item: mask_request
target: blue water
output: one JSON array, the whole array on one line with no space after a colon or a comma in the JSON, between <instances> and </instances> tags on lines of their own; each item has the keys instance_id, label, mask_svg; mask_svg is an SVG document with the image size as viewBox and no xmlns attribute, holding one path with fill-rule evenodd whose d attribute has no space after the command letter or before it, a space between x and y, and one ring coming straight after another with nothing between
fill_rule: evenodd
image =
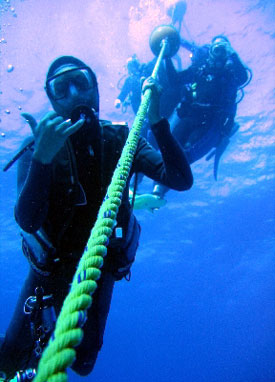
<instances>
[{"instance_id":1,"label":"blue water","mask_svg":"<svg viewBox=\"0 0 275 382\"><path fill-rule=\"evenodd\" d=\"M152 214L147 211L136 211L142 225L142 236L130 284L125 281L117 283L108 320L104 344L94 371L86 380L101 382L111 381L130 382L275 382L274 231L274 106L275 50L274 37L275 3L271 0L192 0L188 4L181 36L201 44L208 43L215 34L225 33L242 59L253 71L253 80L245 90L245 97L239 105L237 119L241 126L221 161L218 182L213 181L213 161L200 160L192 166L195 181L192 190L183 193L169 192L167 206ZM43 115L50 107L43 89L45 74L50 62L59 55L72 54L89 63L98 75L101 97L101 118L133 121L131 110L124 114L114 108L113 103L118 93L116 85L120 77L126 73L125 64L128 57L135 52L143 63L153 58L148 42L151 31L157 25L170 22L164 10L169 1L121 0L96 1L51 0L0 0L1 28L0 32L1 64L0 167L4 166L18 148L23 139L29 132L29 127L19 115L23 111L31 113L37 118ZM0 223L1 227L0 270L1 283L0 292L1 312L0 333L6 330L28 267L20 249L19 231L13 219L13 208L16 195L16 165L6 173L1 172L1 195ZM188 53L181 49L180 54L184 68L190 64ZM145 191L151 190L151 182L147 178L142 186ZM69 371L69 380L76 382L82 379ZM13 65L13 71L8 71L8 65Z\"/></svg>"}]
</instances>

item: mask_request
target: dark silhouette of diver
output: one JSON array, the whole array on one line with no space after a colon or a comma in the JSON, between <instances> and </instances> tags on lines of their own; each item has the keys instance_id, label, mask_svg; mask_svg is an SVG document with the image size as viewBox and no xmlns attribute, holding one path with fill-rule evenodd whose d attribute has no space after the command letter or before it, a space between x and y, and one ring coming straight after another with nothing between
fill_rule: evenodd
<instances>
[{"instance_id":1,"label":"dark silhouette of diver","mask_svg":"<svg viewBox=\"0 0 275 382\"><path fill-rule=\"evenodd\" d=\"M127 65L128 75L125 80L123 76L118 83L119 88L121 86L119 95L114 102L114 106L123 110L124 112L130 104L135 115L136 114L141 102L141 93L142 81L151 74L156 62L156 58L147 63L141 63L135 54L127 59ZM163 117L169 119L171 116L180 100L180 94L177 86L171 86L166 72L165 63L162 63L159 70L158 77L159 84L162 88L162 91L160 99L160 112ZM146 120L143 127L142 134L149 142L153 147L157 148L157 145L153 137L150 132L148 121ZM124 80L122 85L119 84Z\"/></svg>"},{"instance_id":2,"label":"dark silhouette of diver","mask_svg":"<svg viewBox=\"0 0 275 382\"><path fill-rule=\"evenodd\" d=\"M190 51L192 63L187 69L179 72L175 69L171 59L166 58L166 69L170 84L180 88L180 96L181 100L176 110L177 116L172 123L172 134L180 143L187 157L189 163L191 164L208 154L207 161L214 156L214 176L217 181L218 165L221 157L229 143L231 137L235 134L239 127L235 120L237 105L243 97L243 88L250 82L252 75L251 70L242 63L238 55L233 49L227 37L223 35L218 35L213 38L210 45L198 46L183 39L180 44ZM156 184L152 193L162 198L168 189L160 184ZM238 100L239 91L241 95Z\"/></svg>"},{"instance_id":3,"label":"dark silhouette of diver","mask_svg":"<svg viewBox=\"0 0 275 382\"><path fill-rule=\"evenodd\" d=\"M0 348L0 369L7 380L12 378L18 370L17 381L21 382L32 379L42 352L47 343L55 325L55 314L59 314L70 287L78 263L83 253L127 138L129 131L127 124L117 124L99 119L99 94L96 74L83 61L71 56L61 56L50 65L45 82L45 90L53 108L38 123L29 113L23 115L30 125L33 135L27 137L20 152L11 163L18 159L17 186L18 195L15 207L15 218L21 230L23 251L29 263L29 272L19 297L12 319ZM87 313L79 316L84 335L82 342L76 348L76 356L70 368L80 375L87 375L92 371L103 342L103 337L115 282L129 276L138 246L140 227L129 202L129 178L121 196L122 200L119 208L113 233L107 243L108 254L104 259L96 291L93 295L93 303ZM154 150L144 138L140 136L130 173L141 172L153 179L178 190L190 189L193 181L191 170L181 147L171 134L168 121L159 116L159 90L156 82L149 78L144 82L143 90L151 89L151 98L147 117L161 151Z\"/></svg>"}]
</instances>

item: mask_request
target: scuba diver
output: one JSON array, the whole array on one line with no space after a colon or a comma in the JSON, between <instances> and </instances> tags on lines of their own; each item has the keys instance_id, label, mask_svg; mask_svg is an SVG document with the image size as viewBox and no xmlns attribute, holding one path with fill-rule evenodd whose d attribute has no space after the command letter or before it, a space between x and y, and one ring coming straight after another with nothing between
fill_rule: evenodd
<instances>
[{"instance_id":1,"label":"scuba diver","mask_svg":"<svg viewBox=\"0 0 275 382\"><path fill-rule=\"evenodd\" d=\"M206 161L214 156L214 176L216 181L220 158L228 145L231 137L235 134L239 127L235 120L237 105L243 98L243 89L250 81L253 73L241 61L238 55L233 49L227 37L223 35L218 35L212 38L211 45L197 46L181 38L181 45L190 51L192 63L188 68L180 72L176 71L170 58L166 58L166 70L171 85L180 86L181 100L177 108L177 117L171 125L173 135L181 145L190 165L208 154ZM153 195L163 198L168 189L160 184L154 184ZM240 91L242 96L237 99Z\"/></svg>"},{"instance_id":2,"label":"scuba diver","mask_svg":"<svg viewBox=\"0 0 275 382\"><path fill-rule=\"evenodd\" d=\"M120 92L114 102L114 106L117 108L121 108L124 113L130 104L135 115L137 113L141 100L141 86L142 80L151 74L156 62L156 58L147 63L141 63L135 54L127 59L126 67L129 75L123 75L119 80L117 86ZM162 63L158 75L158 80L163 89L162 90L160 105L160 113L165 118L170 118L180 100L179 96L179 92L176 85L171 86L166 72L165 65L166 64ZM181 27L187 6L186 1L176 1L176 2L168 7L167 14L171 19L171 23L176 29L176 24L178 24L178 31L180 34ZM175 55L173 58L177 61L177 68L181 69L181 61L179 56ZM182 45L189 49L184 44L182 38ZM143 136L147 137L146 132ZM149 142L152 144L155 146L153 142Z\"/></svg>"},{"instance_id":3,"label":"scuba diver","mask_svg":"<svg viewBox=\"0 0 275 382\"><path fill-rule=\"evenodd\" d=\"M147 63L141 63L135 54L127 59L127 65L128 75L124 81L118 96L114 102L114 106L117 108L121 108L124 113L128 105L132 105L132 109L135 115L136 114L140 105L142 92L141 93L142 81L151 74L156 62L156 57ZM180 99L179 96L179 91L177 91L177 86L171 86L167 75L164 62L162 63L158 75L158 80L159 84L162 88L160 99L160 112L163 117L168 119L172 114ZM124 76L118 81L118 86L119 88Z\"/></svg>"},{"instance_id":4,"label":"scuba diver","mask_svg":"<svg viewBox=\"0 0 275 382\"><path fill-rule=\"evenodd\" d=\"M153 70L156 63L156 57L147 63L141 63L135 54L127 59L127 67L129 75L125 79L120 92L114 103L115 108L121 108L122 112L126 112L128 104L132 106L132 111L136 114L140 106L142 94L142 84L145 78L149 77ZM168 119L172 116L176 107L180 100L180 94L178 86L171 86L166 72L165 63L162 62L159 69L158 76L158 82L161 88L160 101L160 105L159 105L161 117ZM145 119L141 131L141 135L149 142L151 146L158 150L158 145L150 128L150 123L147 117ZM140 184L143 178L143 174L137 174L137 183ZM133 189L135 180L133 180L131 184L131 189ZM119 81L118 86L124 78L123 76Z\"/></svg>"},{"instance_id":5,"label":"scuba diver","mask_svg":"<svg viewBox=\"0 0 275 382\"><path fill-rule=\"evenodd\" d=\"M127 138L129 130L126 124L119 124L99 119L99 95L96 74L84 62L72 56L60 56L50 65L46 78L45 89L53 110L48 112L38 123L31 114L23 113L34 134L26 139L21 150L5 169L18 159L17 198L15 209L15 218L22 231L22 249L31 267L16 306L14 314L0 348L0 367L2 379L9 380L17 374L17 382L29 381L33 378L42 353L53 331L55 320L69 291L74 273L88 240ZM140 233L140 227L129 202L129 178L123 193L117 217L117 223L107 245L107 252L93 298L93 304L80 320L84 335L82 342L76 348L76 357L70 367L78 374L84 376L92 371L103 342L103 337L110 306L115 281L130 277L130 271L136 255ZM151 88L151 99L148 111L148 119L161 152L153 149L144 138L140 137L130 173L141 172L152 179L179 191L190 189L193 181L191 169L180 146L171 134L168 121L159 116L159 86L151 77L143 83L143 91Z\"/></svg>"},{"instance_id":6,"label":"scuba diver","mask_svg":"<svg viewBox=\"0 0 275 382\"><path fill-rule=\"evenodd\" d=\"M171 17L171 21L173 26L176 27L176 23L177 25L178 23L177 28L180 34L182 23L183 23L183 19L187 9L187 5L186 1L180 0L182 1L177 1L173 4L170 5L167 9L167 15Z\"/></svg>"},{"instance_id":7,"label":"scuba diver","mask_svg":"<svg viewBox=\"0 0 275 382\"><path fill-rule=\"evenodd\" d=\"M144 73L144 65L142 65L135 54L128 58L126 66L127 67L128 75L125 80L122 86L119 94L114 103L114 107L118 108L122 107L124 112L126 110L128 105L131 105L135 115L137 113L141 100L141 77L145 76L148 77L151 73ZM121 82L124 76L118 81L118 88Z\"/></svg>"},{"instance_id":8,"label":"scuba diver","mask_svg":"<svg viewBox=\"0 0 275 382\"><path fill-rule=\"evenodd\" d=\"M130 104L135 115L137 113L141 102L142 92L142 84L145 78L148 77L153 70L156 62L156 57L147 63L140 63L140 62L135 54L127 60L128 77L125 79L120 92L114 103L115 108L121 108L122 112L126 112L128 104L129 106ZM162 117L168 119L172 116L176 107L180 100L180 92L178 86L170 86L169 80L167 76L164 62L161 62L158 74L158 82L161 88L160 102L159 106ZM130 195L131 201L134 201L135 209L138 209L139 203L143 210L145 204L136 194L139 184L141 184L143 177L143 173L135 173L131 181L130 188ZM154 149L159 150L158 145L150 126L150 121L145 117L141 131L141 136L145 138ZM154 206L162 206L164 201L158 198L152 201ZM124 78L123 76L119 81L118 86Z\"/></svg>"},{"instance_id":9,"label":"scuba diver","mask_svg":"<svg viewBox=\"0 0 275 382\"><path fill-rule=\"evenodd\" d=\"M167 10L166 12L169 17L171 17L171 25L172 25L176 28L177 28L179 34L181 35L181 30L183 24L185 31L185 32L188 36L191 41L193 40L187 27L185 23L184 17L187 9L187 5L186 1L182 0L178 1L176 1L168 6ZM181 46L182 46L187 49L187 50L192 51L195 46L195 44L181 37ZM173 57L177 64L177 70L182 70L182 65L180 56L177 54Z\"/></svg>"},{"instance_id":10,"label":"scuba diver","mask_svg":"<svg viewBox=\"0 0 275 382\"><path fill-rule=\"evenodd\" d=\"M147 63L141 63L138 59L136 54L134 54L127 59L126 68L127 66L128 75L123 75L119 80L117 86L120 92L113 105L117 108L121 108L122 112L126 112L128 106L131 105L133 111L136 116L141 100L141 85L143 80L151 74L156 62L156 58ZM172 115L176 107L180 100L180 93L178 88L174 83L171 87L166 71L165 64L161 63L160 69L158 73L158 81L162 89L160 100L160 112L163 117L169 119ZM169 6L167 10L167 14L171 19L171 23L176 29L175 25L178 24L178 30L179 34L187 6L185 1L180 0ZM153 147L157 149L157 145L148 125L148 119L144 124L141 134L146 138ZM177 69L181 70L181 60L178 55L174 55L173 58L177 64Z\"/></svg>"}]
</instances>

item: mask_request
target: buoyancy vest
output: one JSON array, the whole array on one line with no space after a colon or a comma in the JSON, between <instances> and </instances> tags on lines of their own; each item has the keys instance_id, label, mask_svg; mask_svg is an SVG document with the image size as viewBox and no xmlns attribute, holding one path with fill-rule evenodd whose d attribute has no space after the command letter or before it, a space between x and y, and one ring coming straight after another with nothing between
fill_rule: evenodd
<instances>
[{"instance_id":1,"label":"buoyancy vest","mask_svg":"<svg viewBox=\"0 0 275 382\"><path fill-rule=\"evenodd\" d=\"M85 166L87 163L77 163L72 143L69 138L54 160L52 171L52 183L50 197L50 206L48 218L43 226L54 245L58 247L62 238L70 223L77 208L86 210L89 207L91 216L89 218L92 227L97 215L98 209L102 202L112 178L113 173L128 135L128 127L125 125L115 125L107 121L100 121L100 130L99 151L96 159L86 157L91 161L90 168L86 170L89 180L85 188L79 181L79 176L80 168L77 166ZM128 200L124 196L122 209L119 213L118 222L122 224L123 217L121 215L124 209L129 215L129 205ZM88 200L88 206L85 207L86 193L90 193L90 200ZM90 227L86 229L90 231Z\"/></svg>"},{"instance_id":2,"label":"buoyancy vest","mask_svg":"<svg viewBox=\"0 0 275 382\"><path fill-rule=\"evenodd\" d=\"M54 159L52 169L52 181L48 216L41 229L34 234L22 233L24 251L34 268L47 274L54 262L71 259L79 259L84 249L97 216L98 211L110 183L116 166L127 138L129 130L127 124L118 124L100 120L99 125L100 129L99 156L92 164L91 172L89 176L91 187L89 191L90 198L87 202L86 191L79 181L79 173L72 143L69 139ZM128 187L126 187L117 217L117 227L121 228L122 234L120 238L116 238L115 234L111 237L109 246L115 248L126 248L130 247L136 250L138 243L140 227L132 213L128 196ZM135 251L129 256L123 260L122 264L134 262ZM136 243L131 244L134 236ZM85 221L80 221L83 215ZM76 214L78 218L74 221ZM81 210L86 211L82 214Z\"/></svg>"}]
</instances>

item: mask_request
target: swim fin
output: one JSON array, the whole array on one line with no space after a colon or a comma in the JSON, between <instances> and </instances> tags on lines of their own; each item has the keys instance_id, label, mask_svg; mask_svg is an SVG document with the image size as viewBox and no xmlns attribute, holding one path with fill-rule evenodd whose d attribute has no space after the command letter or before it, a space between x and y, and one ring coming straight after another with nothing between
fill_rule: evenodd
<instances>
[{"instance_id":1,"label":"swim fin","mask_svg":"<svg viewBox=\"0 0 275 382\"><path fill-rule=\"evenodd\" d=\"M217 182L217 180L218 168L221 157L226 149L230 142L230 139L226 136L222 138L222 139L218 145L215 150L214 167L214 177Z\"/></svg>"}]
</instances>

